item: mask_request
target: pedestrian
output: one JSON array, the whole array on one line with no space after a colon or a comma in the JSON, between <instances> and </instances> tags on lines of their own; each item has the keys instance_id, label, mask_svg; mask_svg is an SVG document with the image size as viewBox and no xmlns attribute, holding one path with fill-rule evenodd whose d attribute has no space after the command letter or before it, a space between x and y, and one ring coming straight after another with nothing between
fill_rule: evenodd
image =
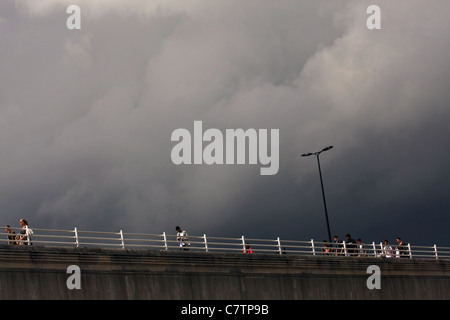
<instances>
[{"instance_id":1,"label":"pedestrian","mask_svg":"<svg viewBox=\"0 0 450 320\"><path fill-rule=\"evenodd\" d=\"M22 229L20 233L21 234L19 237L18 241L20 245L32 245L31 241L31 237L33 234L33 232L29 225L28 221L25 219L20 219L19 224L21 225Z\"/></svg>"},{"instance_id":2,"label":"pedestrian","mask_svg":"<svg viewBox=\"0 0 450 320\"><path fill-rule=\"evenodd\" d=\"M350 234L347 234L346 237L346 247L348 255L348 256L352 256L355 254L356 250L356 241L352 238Z\"/></svg>"},{"instance_id":3,"label":"pedestrian","mask_svg":"<svg viewBox=\"0 0 450 320\"><path fill-rule=\"evenodd\" d=\"M253 251L249 242L248 241L245 245L245 251L244 249L243 253L252 254L253 254Z\"/></svg>"},{"instance_id":4,"label":"pedestrian","mask_svg":"<svg viewBox=\"0 0 450 320\"><path fill-rule=\"evenodd\" d=\"M384 254L386 258L392 258L393 256L393 249L391 245L390 246L388 240L384 240Z\"/></svg>"},{"instance_id":5,"label":"pedestrian","mask_svg":"<svg viewBox=\"0 0 450 320\"><path fill-rule=\"evenodd\" d=\"M334 251L336 256L341 255L343 255L343 245L339 239L337 235L336 234L333 238L334 242Z\"/></svg>"},{"instance_id":6,"label":"pedestrian","mask_svg":"<svg viewBox=\"0 0 450 320\"><path fill-rule=\"evenodd\" d=\"M407 258L408 256L408 250L407 246L403 240L399 237L397 237L396 240L398 244L398 245L396 248L396 249L398 252L400 258Z\"/></svg>"},{"instance_id":7,"label":"pedestrian","mask_svg":"<svg viewBox=\"0 0 450 320\"><path fill-rule=\"evenodd\" d=\"M328 242L325 240L323 240L323 248L321 250L324 255L330 255L330 252L333 250L328 246Z\"/></svg>"},{"instance_id":8,"label":"pedestrian","mask_svg":"<svg viewBox=\"0 0 450 320\"><path fill-rule=\"evenodd\" d=\"M190 244L188 237L188 235L186 231L181 229L179 226L176 226L177 236L177 241L179 241L180 245L180 249L186 251L190 249L188 248Z\"/></svg>"},{"instance_id":9,"label":"pedestrian","mask_svg":"<svg viewBox=\"0 0 450 320\"><path fill-rule=\"evenodd\" d=\"M11 229L10 225L6 225L5 227L5 231L8 235L7 236L7 243L10 245L15 245L17 244L16 239L16 233Z\"/></svg>"},{"instance_id":10,"label":"pedestrian","mask_svg":"<svg viewBox=\"0 0 450 320\"><path fill-rule=\"evenodd\" d=\"M357 241L357 256L359 257L363 257L367 256L367 252L365 248L361 238L358 238Z\"/></svg>"}]
</instances>

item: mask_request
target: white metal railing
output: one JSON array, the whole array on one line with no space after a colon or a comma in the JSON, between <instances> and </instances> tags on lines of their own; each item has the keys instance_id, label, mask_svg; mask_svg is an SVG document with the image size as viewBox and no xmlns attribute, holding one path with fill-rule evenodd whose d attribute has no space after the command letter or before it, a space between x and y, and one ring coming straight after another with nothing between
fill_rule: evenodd
<instances>
[{"instance_id":1,"label":"white metal railing","mask_svg":"<svg viewBox=\"0 0 450 320\"><path fill-rule=\"evenodd\" d=\"M386 246L382 243L371 243L351 244L343 242L332 244L317 242L312 239L308 241L273 239L259 239L242 237L234 238L208 236L204 234L200 236L189 236L188 247L183 248L193 251L215 252L258 253L335 256L372 257L399 258L416 258L450 260L450 247L426 246L418 246L409 244L399 247L394 245ZM175 234L169 234L165 232L161 234L129 233L121 231L117 232L92 231L80 230L76 227L72 230L65 230L33 228L26 235L22 229L12 227L8 229L15 233L7 233L5 229L0 232L0 236L5 238L5 244L24 245L64 246L77 247L109 247L125 249L133 249L180 250L180 244ZM21 239L25 234L26 238Z\"/></svg>"}]
</instances>

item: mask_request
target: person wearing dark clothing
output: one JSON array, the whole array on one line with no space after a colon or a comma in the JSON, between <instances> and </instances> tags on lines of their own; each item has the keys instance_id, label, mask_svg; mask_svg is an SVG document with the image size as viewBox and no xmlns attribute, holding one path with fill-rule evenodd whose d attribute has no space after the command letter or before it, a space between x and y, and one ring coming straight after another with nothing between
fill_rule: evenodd
<instances>
[{"instance_id":1,"label":"person wearing dark clothing","mask_svg":"<svg viewBox=\"0 0 450 320\"><path fill-rule=\"evenodd\" d=\"M408 258L408 248L404 241L399 237L397 237L396 240L398 244L399 245L395 248L398 250L400 258Z\"/></svg>"},{"instance_id":2,"label":"person wearing dark clothing","mask_svg":"<svg viewBox=\"0 0 450 320\"><path fill-rule=\"evenodd\" d=\"M352 256L355 255L356 251L356 241L352 238L350 234L347 234L346 237L346 245L348 256Z\"/></svg>"},{"instance_id":3,"label":"person wearing dark clothing","mask_svg":"<svg viewBox=\"0 0 450 320\"><path fill-rule=\"evenodd\" d=\"M253 251L250 245L250 243L246 243L245 247L245 251L244 249L243 253L252 254L253 254Z\"/></svg>"},{"instance_id":4,"label":"person wearing dark clothing","mask_svg":"<svg viewBox=\"0 0 450 320\"><path fill-rule=\"evenodd\" d=\"M334 253L336 256L343 255L344 255L343 249L343 245L341 241L339 239L337 235L335 235L333 239L334 241Z\"/></svg>"},{"instance_id":5,"label":"person wearing dark clothing","mask_svg":"<svg viewBox=\"0 0 450 320\"><path fill-rule=\"evenodd\" d=\"M6 225L5 227L5 231L8 235L7 236L7 243L10 245L15 245L17 244L16 240L16 236L15 232L11 229L10 225Z\"/></svg>"},{"instance_id":6,"label":"person wearing dark clothing","mask_svg":"<svg viewBox=\"0 0 450 320\"><path fill-rule=\"evenodd\" d=\"M323 248L321 250L324 255L330 255L332 251L332 250L331 246L329 246L327 241L325 240L323 240Z\"/></svg>"}]
</instances>

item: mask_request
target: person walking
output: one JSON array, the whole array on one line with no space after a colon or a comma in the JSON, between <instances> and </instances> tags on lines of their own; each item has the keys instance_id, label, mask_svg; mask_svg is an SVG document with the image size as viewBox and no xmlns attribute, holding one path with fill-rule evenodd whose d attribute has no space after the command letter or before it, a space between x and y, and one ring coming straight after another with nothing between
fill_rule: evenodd
<instances>
[{"instance_id":1,"label":"person walking","mask_svg":"<svg viewBox=\"0 0 450 320\"><path fill-rule=\"evenodd\" d=\"M17 244L16 239L17 236L15 232L11 229L10 225L6 225L5 228L5 233L7 233L7 243L10 245L15 245Z\"/></svg>"},{"instance_id":2,"label":"person walking","mask_svg":"<svg viewBox=\"0 0 450 320\"><path fill-rule=\"evenodd\" d=\"M336 256L343 255L343 245L341 241L340 241L338 236L336 234L333 238L334 242L334 252Z\"/></svg>"},{"instance_id":3,"label":"person walking","mask_svg":"<svg viewBox=\"0 0 450 320\"><path fill-rule=\"evenodd\" d=\"M365 248L361 238L358 238L357 241L357 256L359 257L363 257L367 256L367 250Z\"/></svg>"},{"instance_id":4,"label":"person walking","mask_svg":"<svg viewBox=\"0 0 450 320\"><path fill-rule=\"evenodd\" d=\"M356 241L352 238L350 234L347 234L346 237L346 243L347 255L349 256L353 256L356 252Z\"/></svg>"},{"instance_id":5,"label":"person walking","mask_svg":"<svg viewBox=\"0 0 450 320\"><path fill-rule=\"evenodd\" d=\"M330 254L332 250L328 245L328 244L327 240L323 240L323 248L321 250L324 255L330 255Z\"/></svg>"},{"instance_id":6,"label":"person walking","mask_svg":"<svg viewBox=\"0 0 450 320\"><path fill-rule=\"evenodd\" d=\"M29 225L28 221L25 219L20 219L19 224L21 225L22 229L20 233L21 235L19 236L18 243L21 245L32 245L31 241L31 237L33 234L33 232Z\"/></svg>"},{"instance_id":7,"label":"person walking","mask_svg":"<svg viewBox=\"0 0 450 320\"><path fill-rule=\"evenodd\" d=\"M396 249L398 252L400 258L407 258L408 256L408 248L404 241L399 237L397 237L396 240L398 244L398 245L396 248Z\"/></svg>"},{"instance_id":8,"label":"person walking","mask_svg":"<svg viewBox=\"0 0 450 320\"><path fill-rule=\"evenodd\" d=\"M392 258L393 256L393 249L391 245L390 246L388 240L384 240L384 254L386 258Z\"/></svg>"},{"instance_id":9,"label":"person walking","mask_svg":"<svg viewBox=\"0 0 450 320\"><path fill-rule=\"evenodd\" d=\"M181 229L180 226L176 226L177 236L177 241L179 241L180 245L180 249L185 251L189 250L189 246L190 244L187 232L186 231Z\"/></svg>"}]
</instances>

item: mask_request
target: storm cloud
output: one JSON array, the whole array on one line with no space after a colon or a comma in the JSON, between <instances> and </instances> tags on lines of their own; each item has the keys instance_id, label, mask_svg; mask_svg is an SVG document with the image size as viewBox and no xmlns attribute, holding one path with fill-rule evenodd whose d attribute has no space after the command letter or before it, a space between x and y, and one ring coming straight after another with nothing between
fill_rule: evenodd
<instances>
[{"instance_id":1,"label":"storm cloud","mask_svg":"<svg viewBox=\"0 0 450 320\"><path fill-rule=\"evenodd\" d=\"M408 241L424 244L450 244L445 232L449 222L449 173L450 153L448 149L450 110L450 23L447 17L450 5L447 0L307 1L300 0L264 1L195 1L101 0L45 1L18 0L0 2L0 202L1 223L13 225L22 217L38 228L79 229L154 233L171 232L177 224L197 235L247 236L306 240L327 238L317 165L315 158L301 158L301 153L317 151L331 144L335 148L320 155L332 233L343 237L347 232L368 241L380 241L400 236ZM280 168L275 176L259 176L259 165L174 165L171 160L171 133L180 127L193 131L194 120L201 120L205 129L280 129ZM71 3L81 6L82 30L68 30L66 9ZM382 30L368 30L366 8L372 4L379 4L382 15Z\"/></svg>"}]
</instances>

